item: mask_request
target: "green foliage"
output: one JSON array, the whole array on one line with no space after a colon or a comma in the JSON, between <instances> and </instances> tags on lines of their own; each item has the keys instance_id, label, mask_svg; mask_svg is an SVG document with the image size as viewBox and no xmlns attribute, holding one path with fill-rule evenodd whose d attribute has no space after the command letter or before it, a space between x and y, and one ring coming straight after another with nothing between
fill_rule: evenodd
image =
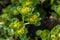
<instances>
[{"instance_id":1,"label":"green foliage","mask_svg":"<svg viewBox=\"0 0 60 40\"><path fill-rule=\"evenodd\" d=\"M58 0L54 1L56 0L53 0L51 9L55 11L56 12L54 12L50 15L54 16L57 20L60 20L60 2L59 4L60 1Z\"/></svg>"},{"instance_id":2,"label":"green foliage","mask_svg":"<svg viewBox=\"0 0 60 40\"><path fill-rule=\"evenodd\" d=\"M29 36L28 38L26 34L28 33L28 27L25 25L32 24L36 26L40 26L41 24L40 20L46 17L47 14L51 13L51 16L55 18L56 20L60 21L60 0L42 0L44 1L40 0L11 0L11 4L9 5L4 9L3 8L3 13L4 14L0 15L0 22L2 22L0 25L0 40L18 40L16 39L23 40L29 40ZM36 31L36 35L42 39L43 40L60 40L60 25L56 26L50 31L46 29L42 30L38 30ZM55 11L51 12L48 10L46 9L50 8L50 9ZM2 5L6 5L4 3L0 1ZM52 8L49 7L50 5L51 7ZM47 12L46 13L46 11L47 11ZM49 26L48 25L48 27L49 27ZM13 38L14 37L16 38Z\"/></svg>"},{"instance_id":3,"label":"green foliage","mask_svg":"<svg viewBox=\"0 0 60 40\"><path fill-rule=\"evenodd\" d=\"M51 39L54 40L60 40L60 25L56 25L58 26L54 26L56 27L52 29L51 32Z\"/></svg>"},{"instance_id":4,"label":"green foliage","mask_svg":"<svg viewBox=\"0 0 60 40\"><path fill-rule=\"evenodd\" d=\"M36 33L36 35L42 38L42 40L48 40L49 38L50 33L49 35L50 32L47 30L37 30Z\"/></svg>"},{"instance_id":5,"label":"green foliage","mask_svg":"<svg viewBox=\"0 0 60 40\"><path fill-rule=\"evenodd\" d=\"M3 25L0 25L0 35L1 33L0 38L2 37L3 39L8 38L8 39L12 37L14 34L14 30L10 28ZM1 38L1 40L2 40L2 39Z\"/></svg>"}]
</instances>

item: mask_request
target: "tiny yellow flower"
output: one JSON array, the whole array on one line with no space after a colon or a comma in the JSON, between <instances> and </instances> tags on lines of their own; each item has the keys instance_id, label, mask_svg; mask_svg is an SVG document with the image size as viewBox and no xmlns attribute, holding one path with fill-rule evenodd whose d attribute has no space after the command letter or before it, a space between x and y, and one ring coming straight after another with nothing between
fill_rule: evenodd
<instances>
[{"instance_id":1,"label":"tiny yellow flower","mask_svg":"<svg viewBox=\"0 0 60 40\"><path fill-rule=\"evenodd\" d=\"M33 19L36 20L38 19L38 16L37 15L33 15Z\"/></svg>"},{"instance_id":2,"label":"tiny yellow flower","mask_svg":"<svg viewBox=\"0 0 60 40\"><path fill-rule=\"evenodd\" d=\"M36 23L38 19L38 16L37 15L33 15L30 19L30 23Z\"/></svg>"},{"instance_id":3,"label":"tiny yellow flower","mask_svg":"<svg viewBox=\"0 0 60 40\"><path fill-rule=\"evenodd\" d=\"M57 40L58 39L55 35L51 35L52 40Z\"/></svg>"},{"instance_id":4,"label":"tiny yellow flower","mask_svg":"<svg viewBox=\"0 0 60 40\"><path fill-rule=\"evenodd\" d=\"M24 29L20 29L20 31L19 29L17 33L20 35L23 35L24 33Z\"/></svg>"},{"instance_id":5,"label":"tiny yellow flower","mask_svg":"<svg viewBox=\"0 0 60 40\"><path fill-rule=\"evenodd\" d=\"M58 37L60 37L60 33L59 32Z\"/></svg>"},{"instance_id":6,"label":"tiny yellow flower","mask_svg":"<svg viewBox=\"0 0 60 40\"><path fill-rule=\"evenodd\" d=\"M31 8L30 7L26 7L21 9L21 13L24 15L30 12L31 10Z\"/></svg>"},{"instance_id":7,"label":"tiny yellow flower","mask_svg":"<svg viewBox=\"0 0 60 40\"><path fill-rule=\"evenodd\" d=\"M30 23L34 23L34 22L33 18L30 18Z\"/></svg>"},{"instance_id":8,"label":"tiny yellow flower","mask_svg":"<svg viewBox=\"0 0 60 40\"><path fill-rule=\"evenodd\" d=\"M18 22L14 24L14 28L19 28L21 26L20 22Z\"/></svg>"},{"instance_id":9,"label":"tiny yellow flower","mask_svg":"<svg viewBox=\"0 0 60 40\"><path fill-rule=\"evenodd\" d=\"M35 23L38 19L38 16L37 15L33 15L32 17Z\"/></svg>"}]
</instances>

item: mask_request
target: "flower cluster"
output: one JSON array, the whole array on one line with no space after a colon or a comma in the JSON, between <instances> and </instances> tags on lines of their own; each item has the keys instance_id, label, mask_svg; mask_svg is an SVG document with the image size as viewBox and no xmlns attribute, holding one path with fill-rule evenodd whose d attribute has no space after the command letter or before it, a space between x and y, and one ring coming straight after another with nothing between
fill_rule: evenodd
<instances>
[{"instance_id":1,"label":"flower cluster","mask_svg":"<svg viewBox=\"0 0 60 40\"><path fill-rule=\"evenodd\" d=\"M31 8L29 7L25 7L21 9L21 13L22 15L26 15L31 12Z\"/></svg>"},{"instance_id":2,"label":"flower cluster","mask_svg":"<svg viewBox=\"0 0 60 40\"><path fill-rule=\"evenodd\" d=\"M52 29L51 34L51 39L54 40L59 40L60 38L60 25L57 25L56 27Z\"/></svg>"},{"instance_id":3,"label":"flower cluster","mask_svg":"<svg viewBox=\"0 0 60 40\"><path fill-rule=\"evenodd\" d=\"M21 26L20 22L12 22L10 25L11 28L15 29L19 29Z\"/></svg>"},{"instance_id":4,"label":"flower cluster","mask_svg":"<svg viewBox=\"0 0 60 40\"><path fill-rule=\"evenodd\" d=\"M33 15L29 20L29 22L34 24L35 23L38 21L38 16L37 15Z\"/></svg>"}]
</instances>

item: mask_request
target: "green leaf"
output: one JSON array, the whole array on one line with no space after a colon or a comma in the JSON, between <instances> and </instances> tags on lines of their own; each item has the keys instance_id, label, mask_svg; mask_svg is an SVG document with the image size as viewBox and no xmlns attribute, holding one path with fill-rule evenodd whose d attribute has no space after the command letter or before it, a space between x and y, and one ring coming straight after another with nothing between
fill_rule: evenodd
<instances>
[{"instance_id":1,"label":"green leaf","mask_svg":"<svg viewBox=\"0 0 60 40\"><path fill-rule=\"evenodd\" d=\"M40 36L42 32L42 30L37 30L36 33L37 36Z\"/></svg>"}]
</instances>

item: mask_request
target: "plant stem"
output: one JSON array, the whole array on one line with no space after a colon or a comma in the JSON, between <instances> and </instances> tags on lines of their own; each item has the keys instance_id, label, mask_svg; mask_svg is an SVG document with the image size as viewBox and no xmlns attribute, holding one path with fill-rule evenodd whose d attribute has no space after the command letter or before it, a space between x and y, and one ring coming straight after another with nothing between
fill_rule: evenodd
<instances>
[{"instance_id":1,"label":"plant stem","mask_svg":"<svg viewBox=\"0 0 60 40\"><path fill-rule=\"evenodd\" d=\"M30 23L25 23L25 25L28 25Z\"/></svg>"},{"instance_id":2,"label":"plant stem","mask_svg":"<svg viewBox=\"0 0 60 40\"><path fill-rule=\"evenodd\" d=\"M24 24L24 16L22 14L22 21Z\"/></svg>"},{"instance_id":3,"label":"plant stem","mask_svg":"<svg viewBox=\"0 0 60 40\"><path fill-rule=\"evenodd\" d=\"M60 16L58 15L57 14L57 19L59 22L60 18L59 20Z\"/></svg>"}]
</instances>

